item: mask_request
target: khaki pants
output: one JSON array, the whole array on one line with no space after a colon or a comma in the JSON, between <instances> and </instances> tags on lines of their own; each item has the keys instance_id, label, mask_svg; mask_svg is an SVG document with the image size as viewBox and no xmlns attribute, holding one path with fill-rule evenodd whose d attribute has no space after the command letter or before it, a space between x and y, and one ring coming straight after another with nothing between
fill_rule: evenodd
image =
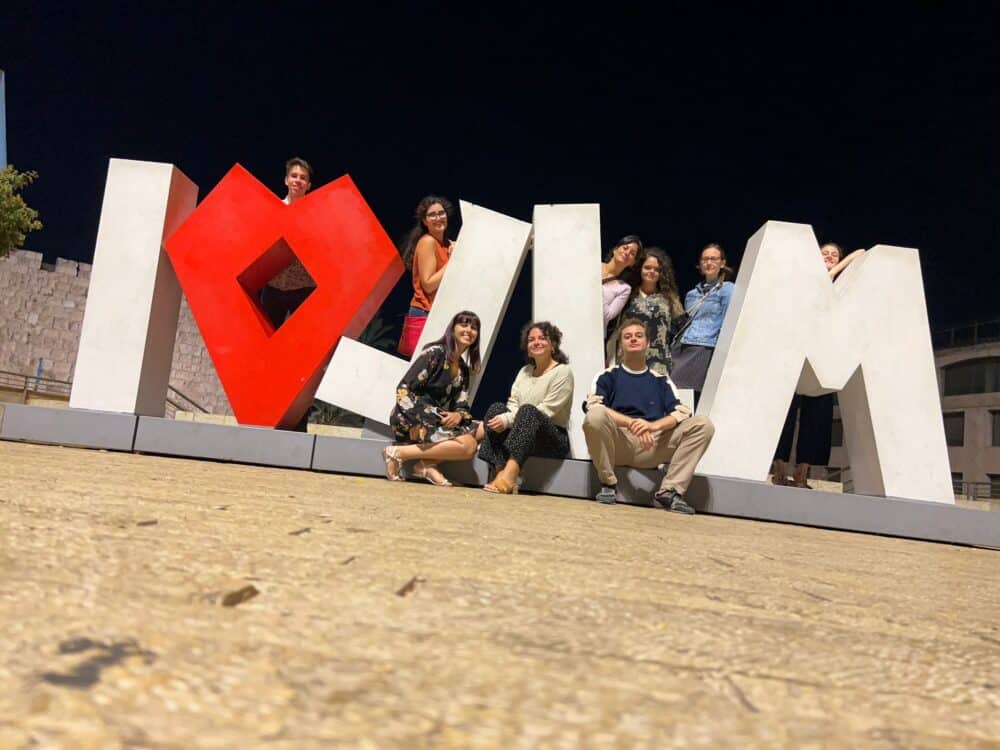
<instances>
[{"instance_id":1,"label":"khaki pants","mask_svg":"<svg viewBox=\"0 0 1000 750\"><path fill-rule=\"evenodd\" d=\"M616 485L617 479L613 469L616 465L640 468L654 468L661 464L668 464L659 492L673 490L683 495L689 487L697 464L707 448L714 433L714 425L705 417L697 416L686 419L672 430L663 432L652 449L644 448L634 434L615 424L606 406L594 405L589 408L583 426L586 442L601 483L607 485Z\"/></svg>"}]
</instances>

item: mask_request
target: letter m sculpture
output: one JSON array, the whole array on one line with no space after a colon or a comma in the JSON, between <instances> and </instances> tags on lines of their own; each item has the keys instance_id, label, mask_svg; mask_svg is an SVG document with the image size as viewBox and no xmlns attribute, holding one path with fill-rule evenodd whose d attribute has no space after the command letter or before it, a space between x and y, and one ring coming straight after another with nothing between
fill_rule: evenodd
<instances>
[{"instance_id":1,"label":"letter m sculpture","mask_svg":"<svg viewBox=\"0 0 1000 750\"><path fill-rule=\"evenodd\" d=\"M831 284L810 226L772 221L764 225L748 242L731 303L708 374L699 410L716 422L716 434L698 469L703 473L764 481L793 392L812 396L838 391L845 444L856 493L950 503L954 502L918 253L912 249L879 245L863 255Z\"/></svg>"}]
</instances>

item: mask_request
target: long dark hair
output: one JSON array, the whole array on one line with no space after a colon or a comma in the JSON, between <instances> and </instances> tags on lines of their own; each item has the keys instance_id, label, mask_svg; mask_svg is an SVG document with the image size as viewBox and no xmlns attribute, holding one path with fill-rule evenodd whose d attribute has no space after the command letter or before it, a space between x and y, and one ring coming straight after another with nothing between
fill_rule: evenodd
<instances>
[{"instance_id":1,"label":"long dark hair","mask_svg":"<svg viewBox=\"0 0 1000 750\"><path fill-rule=\"evenodd\" d=\"M617 277L631 286L635 286L635 280L640 277L637 271L639 258L642 254L644 250L644 245L641 239L638 235L631 234L624 236L615 243L606 254L604 262L610 262L614 255L614 250L623 245L636 243L637 247L635 258L631 266L625 268Z\"/></svg>"},{"instance_id":2,"label":"long dark hair","mask_svg":"<svg viewBox=\"0 0 1000 750\"><path fill-rule=\"evenodd\" d=\"M521 349L525 352L528 363L534 365L534 360L527 352L528 337L532 329L539 329L542 333L550 342L553 350L552 355L553 360L562 364L568 364L569 360L567 355L560 348L562 336L560 329L548 321L539 321L537 322L532 322L523 327L521 332L520 343Z\"/></svg>"},{"instance_id":3,"label":"long dark hair","mask_svg":"<svg viewBox=\"0 0 1000 750\"><path fill-rule=\"evenodd\" d=\"M470 324L475 327L477 334L481 333L481 323L478 315L470 311L461 311L454 316L449 323L445 332L442 337L425 345L424 350L432 346L440 346L444 348L447 362L456 364L459 360L454 333L455 326L459 324ZM480 338L478 334L476 339L466 352L470 369L473 374L478 370L480 363Z\"/></svg>"},{"instance_id":4,"label":"long dark hair","mask_svg":"<svg viewBox=\"0 0 1000 750\"><path fill-rule=\"evenodd\" d=\"M399 245L399 251L402 259L407 268L411 270L416 245L421 237L429 231L423 222L430 207L436 203L440 203L447 214L450 226L454 213L454 206L449 200L443 197L434 195L427 195L420 200L414 212L415 224L407 233Z\"/></svg>"},{"instance_id":5,"label":"long dark hair","mask_svg":"<svg viewBox=\"0 0 1000 750\"><path fill-rule=\"evenodd\" d=\"M656 246L649 246L635 265L638 274L635 280L632 296L637 295L642 283L642 268L648 258L653 257L659 262L659 278L657 283L656 292L662 295L667 301L671 317L676 319L684 314L684 309L681 303L672 261L663 249Z\"/></svg>"}]
</instances>

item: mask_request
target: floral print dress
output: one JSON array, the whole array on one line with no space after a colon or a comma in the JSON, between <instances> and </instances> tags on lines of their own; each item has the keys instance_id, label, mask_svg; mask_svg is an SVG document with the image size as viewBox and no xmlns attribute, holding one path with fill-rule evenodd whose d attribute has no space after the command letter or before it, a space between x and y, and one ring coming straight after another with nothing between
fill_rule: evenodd
<instances>
[{"instance_id":1,"label":"floral print dress","mask_svg":"<svg viewBox=\"0 0 1000 750\"><path fill-rule=\"evenodd\" d=\"M638 290L628 302L621 317L623 321L631 318L638 319L646 325L649 338L649 348L647 354L647 366L654 372L660 375L668 375L672 367L670 344L674 328L668 301L664 295L657 293L647 295Z\"/></svg>"},{"instance_id":2,"label":"floral print dress","mask_svg":"<svg viewBox=\"0 0 1000 750\"><path fill-rule=\"evenodd\" d=\"M414 362L397 387L396 404L390 416L390 425L397 443L415 444L440 442L474 432L477 423L473 422L468 401L470 378L468 363L461 359L456 363L446 363L444 346L435 345L426 349ZM440 427L442 412L455 411L462 414L462 422L455 428Z\"/></svg>"}]
</instances>

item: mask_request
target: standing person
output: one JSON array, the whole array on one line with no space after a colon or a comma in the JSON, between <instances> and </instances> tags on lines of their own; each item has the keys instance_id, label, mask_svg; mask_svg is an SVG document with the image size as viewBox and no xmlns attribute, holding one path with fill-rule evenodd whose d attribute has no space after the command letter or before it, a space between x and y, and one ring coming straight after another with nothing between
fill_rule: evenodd
<instances>
[{"instance_id":1,"label":"standing person","mask_svg":"<svg viewBox=\"0 0 1000 750\"><path fill-rule=\"evenodd\" d=\"M493 480L484 486L485 491L503 494L516 492L521 469L529 455L563 458L569 454L570 445L567 429L574 387L573 374L568 365L568 358L560 349L562 334L557 327L545 320L527 325L522 331L521 346L529 361L516 376L507 404L493 403L484 417L485 429L481 427L479 457L493 466L496 472Z\"/></svg>"},{"instance_id":2,"label":"standing person","mask_svg":"<svg viewBox=\"0 0 1000 750\"><path fill-rule=\"evenodd\" d=\"M696 397L700 394L735 285L728 279L735 274L727 265L725 253L719 245L711 243L700 252L698 268L704 280L686 294L685 301L685 310L688 320L681 332L679 343L672 350L673 366L671 377L677 387L694 389Z\"/></svg>"},{"instance_id":3,"label":"standing person","mask_svg":"<svg viewBox=\"0 0 1000 750\"><path fill-rule=\"evenodd\" d=\"M400 250L402 258L407 267L411 269L414 292L405 321L397 351L408 358L413 354L455 245L446 235L450 219L454 214L453 204L445 198L429 194L420 200L415 211L416 224L405 237Z\"/></svg>"},{"instance_id":4,"label":"standing person","mask_svg":"<svg viewBox=\"0 0 1000 750\"><path fill-rule=\"evenodd\" d=\"M603 318L605 327L619 315L626 303L631 292L631 284L623 276L634 264L643 247L641 239L636 235L626 235L615 244L607 261L602 262L601 267Z\"/></svg>"},{"instance_id":5,"label":"standing person","mask_svg":"<svg viewBox=\"0 0 1000 750\"><path fill-rule=\"evenodd\" d=\"M317 285L300 262L295 260L265 285L261 291L260 297L261 307L276 330L297 309ZM294 157L286 162L284 183L288 189L283 202L289 206L303 197L310 190L313 172L311 166L304 160L298 157Z\"/></svg>"},{"instance_id":6,"label":"standing person","mask_svg":"<svg viewBox=\"0 0 1000 750\"><path fill-rule=\"evenodd\" d=\"M479 342L480 320L474 312L462 311L453 317L442 337L426 346L396 388L396 404L390 415L390 426L394 434L396 444L388 446L383 450L387 478L393 481L403 481L401 471L404 461L416 460L413 474L437 486L452 486L436 466L442 461L470 460L476 452L479 423L472 420L468 400L470 378L478 369L480 362Z\"/></svg>"},{"instance_id":7,"label":"standing person","mask_svg":"<svg viewBox=\"0 0 1000 750\"><path fill-rule=\"evenodd\" d=\"M653 498L654 507L692 515L694 510L682 497L690 485L695 468L714 434L714 427L707 417L695 416L676 398L667 377L655 374L646 365L648 341L645 326L638 320L626 320L619 332L623 354L622 363L599 373L585 405L586 414L583 429L589 451L602 488L595 498L599 503L612 504L617 501L617 480L614 470L616 465L650 468L665 464L665 475Z\"/></svg>"},{"instance_id":8,"label":"standing person","mask_svg":"<svg viewBox=\"0 0 1000 750\"><path fill-rule=\"evenodd\" d=\"M831 451L834 398L832 393L813 397L799 394L794 394L774 456L771 480L773 484L811 489L807 482L810 466L828 466ZM845 257L843 249L837 243L827 243L821 246L821 255L831 280L835 281L838 274L864 252L862 248ZM795 451L797 465L793 478L787 475L786 463L790 460L793 439L797 420L799 428Z\"/></svg>"},{"instance_id":9,"label":"standing person","mask_svg":"<svg viewBox=\"0 0 1000 750\"><path fill-rule=\"evenodd\" d=\"M675 330L674 321L683 317L684 309L680 300L672 263L668 255L661 248L653 246L646 249L639 262L639 279L621 315L622 320L634 319L645 323L649 338L649 348L647 354L647 364L657 375L668 375L672 369L670 345ZM615 335L617 353L616 360L620 358L622 353Z\"/></svg>"}]
</instances>

